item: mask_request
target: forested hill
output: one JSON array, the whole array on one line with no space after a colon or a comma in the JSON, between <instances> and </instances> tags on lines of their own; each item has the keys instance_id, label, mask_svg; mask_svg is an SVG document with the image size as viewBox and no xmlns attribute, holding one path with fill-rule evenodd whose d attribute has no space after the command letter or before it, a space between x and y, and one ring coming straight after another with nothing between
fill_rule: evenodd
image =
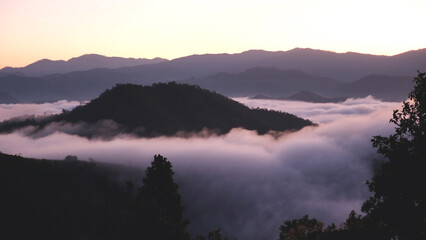
<instances>
[{"instance_id":1,"label":"forested hill","mask_svg":"<svg viewBox=\"0 0 426 240\"><path fill-rule=\"evenodd\" d=\"M105 164L73 160L58 161L30 159L17 156L7 155L0 152L0 219L2 223L1 232L2 239L43 239L47 240L54 239L135 239L140 238L140 226L137 233L135 227L137 223L132 201L133 185L129 183L127 189L124 182L120 183L117 179L117 166Z\"/></svg>"},{"instance_id":2,"label":"forested hill","mask_svg":"<svg viewBox=\"0 0 426 240\"><path fill-rule=\"evenodd\" d=\"M10 121L0 124L0 132L10 131L18 126L36 125L39 132L51 123L56 122L78 124L90 124L93 131L89 133L85 127L84 133L80 132L80 135L91 137L105 133L111 134L111 129L118 133L130 133L145 137L149 137L165 135L169 136L178 133L200 132L205 128L219 134L228 133L231 129L239 127L250 130L255 130L260 134L264 134L270 131L278 131L297 130L313 124L311 121L299 118L291 114L263 109L251 109L237 102L219 94L208 91L192 85L171 83L162 83L149 86L144 86L129 84L120 84L111 89L107 90L98 97L87 104L77 107L71 111L63 113L45 120L28 120L24 123ZM111 120L117 124L105 124L104 120Z\"/></svg>"}]
</instances>

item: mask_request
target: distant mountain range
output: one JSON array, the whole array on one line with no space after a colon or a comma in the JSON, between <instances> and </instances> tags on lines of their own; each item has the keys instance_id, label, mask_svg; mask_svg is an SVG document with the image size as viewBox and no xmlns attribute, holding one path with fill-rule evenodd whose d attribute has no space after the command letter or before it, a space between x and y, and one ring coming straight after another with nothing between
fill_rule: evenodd
<instances>
[{"instance_id":1,"label":"distant mountain range","mask_svg":"<svg viewBox=\"0 0 426 240\"><path fill-rule=\"evenodd\" d=\"M289 96L276 97L272 97L267 95L256 95L249 98L254 99L264 99L281 100L300 101L316 103L336 103L345 101L347 99L346 97L342 97L330 98L324 97L312 92L308 91L301 91L296 93Z\"/></svg>"},{"instance_id":2,"label":"distant mountain range","mask_svg":"<svg viewBox=\"0 0 426 240\"><path fill-rule=\"evenodd\" d=\"M145 87L131 84L122 84L104 92L97 98L85 105L79 106L71 111L45 118L31 118L24 120L14 120L6 121L0 124L0 132L9 132L19 128L30 126L35 127L33 134L42 134L46 128L53 128L48 125L54 123L56 131L67 131L71 128L71 133L77 134L88 137L109 137L121 133L129 133L144 137L167 136L178 134L198 133L205 129L218 134L224 134L235 128L239 127L250 130L255 130L260 134L264 134L270 131L283 131L296 130L314 124L308 120L301 119L291 114L261 109L251 109L235 101L221 95L191 85L171 83L163 83Z\"/></svg>"},{"instance_id":3,"label":"distant mountain range","mask_svg":"<svg viewBox=\"0 0 426 240\"><path fill-rule=\"evenodd\" d=\"M353 82L344 82L332 79L309 75L303 72L296 70L283 70L272 67L267 68L263 67L261 68L253 68L243 72L235 74L231 73L220 73L204 78L193 78L182 81L186 83L196 84L202 87L228 96L239 97L259 95L264 95L275 99L280 98L284 99L293 98L299 100L313 102L329 101L333 102L340 99L350 97L356 98L371 95L377 98L390 101L400 101L406 99L413 86L413 77L409 76L391 76L374 74L366 76Z\"/></svg>"},{"instance_id":4,"label":"distant mountain range","mask_svg":"<svg viewBox=\"0 0 426 240\"><path fill-rule=\"evenodd\" d=\"M10 74L21 75L31 77L36 77L54 74L71 72L76 71L83 71L98 68L107 68L109 69L134 66L148 64L152 64L167 61L166 59L158 58L151 59L139 58L108 57L96 54L89 54L69 59L68 61L43 59L33 63L25 67L16 68L10 67L6 67L0 70L0 76Z\"/></svg>"},{"instance_id":5,"label":"distant mountain range","mask_svg":"<svg viewBox=\"0 0 426 240\"><path fill-rule=\"evenodd\" d=\"M401 100L407 96L412 77L416 75L417 70L426 71L426 49L412 51L393 56L381 56L353 53L338 53L308 49L295 49L288 51L272 52L257 50L253 50L237 54L216 54L194 55L167 61L160 60L156 63L111 69L103 68L34 77L27 76L23 73L10 75L0 70L0 91L8 94L22 102L38 102L53 101L62 99L77 100L87 100L95 97L106 89L111 87L117 83L130 83L148 85L153 83L173 81L197 84L205 88L230 96L246 96L258 94L270 95L275 97L289 95L301 91L311 91L327 97L353 97L371 94L379 98Z\"/></svg>"},{"instance_id":6,"label":"distant mountain range","mask_svg":"<svg viewBox=\"0 0 426 240\"><path fill-rule=\"evenodd\" d=\"M19 102L13 97L6 93L2 92L0 92L0 103L7 104L11 104Z\"/></svg>"},{"instance_id":7,"label":"distant mountain range","mask_svg":"<svg viewBox=\"0 0 426 240\"><path fill-rule=\"evenodd\" d=\"M343 96L358 97L365 97L371 95L377 98L385 100L394 101L398 101L406 99L408 97L408 93L412 90L413 86L413 77L407 76L393 76L379 75L375 74L366 76L356 81L348 83L343 84L337 87L336 92Z\"/></svg>"},{"instance_id":8,"label":"distant mountain range","mask_svg":"<svg viewBox=\"0 0 426 240\"><path fill-rule=\"evenodd\" d=\"M284 70L273 67L258 67L256 68L252 68L240 73L220 73L203 78L194 78L183 81L183 82L191 84L196 84L206 89L213 90L225 95L232 96L250 96L256 94L265 94L273 96L281 96L284 94L288 94L303 90L313 91L328 95L332 94L335 88L343 83L342 82L328 78L313 76L298 70Z\"/></svg>"},{"instance_id":9,"label":"distant mountain range","mask_svg":"<svg viewBox=\"0 0 426 240\"><path fill-rule=\"evenodd\" d=\"M157 81L176 81L181 78L200 77L204 77L221 72L234 73L242 72L250 68L259 67L274 67L282 69L293 69L300 70L310 75L334 79L346 82L350 82L371 74L410 76L415 76L417 70L426 71L426 49L411 51L393 56L382 56L354 53L338 53L327 51L297 48L292 50L272 52L260 50L252 50L236 54L214 54L194 55L176 59L158 64L146 66L138 66L130 68L122 69L123 72L138 74L146 80Z\"/></svg>"}]
</instances>

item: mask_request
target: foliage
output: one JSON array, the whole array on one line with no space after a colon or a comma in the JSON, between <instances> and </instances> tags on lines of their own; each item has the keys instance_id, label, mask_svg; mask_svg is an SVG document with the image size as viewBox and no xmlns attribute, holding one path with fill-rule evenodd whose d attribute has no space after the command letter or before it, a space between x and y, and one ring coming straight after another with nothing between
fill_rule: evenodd
<instances>
[{"instance_id":1,"label":"foliage","mask_svg":"<svg viewBox=\"0 0 426 240\"><path fill-rule=\"evenodd\" d=\"M299 219L287 221L280 227L280 231L279 240L343 240L341 239L350 240L368 239L381 240L390 240L390 235L382 228L378 228L369 224L365 218L360 215L355 213L355 211L351 211L351 212L346 220L340 227L336 227L334 223L323 229L323 223L314 218L310 219L307 215Z\"/></svg>"},{"instance_id":2,"label":"foliage","mask_svg":"<svg viewBox=\"0 0 426 240\"><path fill-rule=\"evenodd\" d=\"M282 240L293 240L312 239L316 239L316 235L322 232L323 227L323 223L314 218L310 219L308 215L306 215L301 218L288 221L285 221L283 225L280 226L280 230L279 239Z\"/></svg>"},{"instance_id":3,"label":"foliage","mask_svg":"<svg viewBox=\"0 0 426 240\"><path fill-rule=\"evenodd\" d=\"M378 153L382 154L386 159L379 170L372 179L367 182L370 190L374 194L369 200L365 202L362 209L372 221L383 224L386 228L390 230L394 236L400 239L426 239L426 127L426 78L425 73L419 73L414 80L415 86L409 95L409 99L403 102L402 110L394 110L392 119L389 121L396 125L395 133L387 137L379 136L375 136L372 140L373 146L377 148Z\"/></svg>"},{"instance_id":4,"label":"foliage","mask_svg":"<svg viewBox=\"0 0 426 240\"><path fill-rule=\"evenodd\" d=\"M173 181L173 173L170 162L158 155L151 166L146 171L146 176L137 198L133 195L134 183L130 181L124 181L123 176L135 175L139 174L137 169L113 164L86 162L78 160L72 155L67 156L70 161L41 160L24 158L0 153L0 229L1 239L94 239L105 240L122 239L126 240L135 239L190 239L185 230L188 222L182 215L183 208L180 203L180 197L177 192L178 186Z\"/></svg>"},{"instance_id":5,"label":"foliage","mask_svg":"<svg viewBox=\"0 0 426 240\"><path fill-rule=\"evenodd\" d=\"M181 197L178 191L178 186L174 181L173 177L174 173L172 169L172 165L167 159L160 155L155 155L154 159L150 167L147 168L143 181L143 185L139 190L138 197L138 203L141 213L143 228L146 229L145 236L147 239L166 240L182 240L189 239L189 235L186 231L186 226L188 225L189 221L183 217L183 211L184 209L181 203Z\"/></svg>"},{"instance_id":6,"label":"foliage","mask_svg":"<svg viewBox=\"0 0 426 240\"><path fill-rule=\"evenodd\" d=\"M103 239L132 239L132 225L134 218L131 200L125 193L114 179L114 171L106 165L90 163L81 161L61 161L29 159L18 156L13 156L0 153L0 223L1 239Z\"/></svg>"},{"instance_id":7,"label":"foliage","mask_svg":"<svg viewBox=\"0 0 426 240\"><path fill-rule=\"evenodd\" d=\"M0 132L9 132L27 126L36 126L39 130L51 123L82 123L94 125L77 133L87 137L103 137L103 135L117 134L123 132L145 137L153 137L161 135L190 134L202 131L206 129L213 133L222 134L228 133L231 129L239 127L251 130L256 130L259 134L264 134L270 131L282 131L297 130L313 124L311 121L299 118L291 114L263 109L251 109L233 100L219 94L190 85L171 82L155 84L151 86L143 86L131 84L119 84L110 90L107 90L98 97L85 105L79 106L72 110L43 120L31 119L24 121L6 121L0 124ZM114 133L112 124L103 125L99 123L106 120L115 123L120 132Z\"/></svg>"},{"instance_id":8,"label":"foliage","mask_svg":"<svg viewBox=\"0 0 426 240\"><path fill-rule=\"evenodd\" d=\"M344 224L343 228L346 230L359 230L365 228L362 216L358 214L353 210L352 210L349 215Z\"/></svg>"},{"instance_id":9,"label":"foliage","mask_svg":"<svg viewBox=\"0 0 426 240\"><path fill-rule=\"evenodd\" d=\"M64 161L78 161L78 157L74 155L67 155L64 159Z\"/></svg>"}]
</instances>

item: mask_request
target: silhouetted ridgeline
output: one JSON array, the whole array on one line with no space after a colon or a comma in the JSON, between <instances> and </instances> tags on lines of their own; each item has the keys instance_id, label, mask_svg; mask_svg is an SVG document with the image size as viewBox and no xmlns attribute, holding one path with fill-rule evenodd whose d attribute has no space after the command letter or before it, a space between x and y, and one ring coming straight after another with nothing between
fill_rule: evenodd
<instances>
[{"instance_id":1,"label":"silhouetted ridgeline","mask_svg":"<svg viewBox=\"0 0 426 240\"><path fill-rule=\"evenodd\" d=\"M249 98L254 99L266 99L281 100L300 101L318 103L332 103L330 102L336 103L345 101L347 98L345 97L327 98L319 95L313 92L307 91L301 91L296 93L289 96L277 97L273 97L266 95L256 95Z\"/></svg>"},{"instance_id":2,"label":"silhouetted ridgeline","mask_svg":"<svg viewBox=\"0 0 426 240\"><path fill-rule=\"evenodd\" d=\"M27 76L34 77L67 72L88 70L96 68L105 68L110 69L124 67L128 67L147 64L152 64L167 61L166 59L156 58L153 59L137 58L108 57L96 54L88 54L73 58L66 61L62 60L55 60L43 59L35 62L24 67L15 68L11 67L6 67L0 70L0 74L21 74Z\"/></svg>"},{"instance_id":3,"label":"silhouetted ridgeline","mask_svg":"<svg viewBox=\"0 0 426 240\"><path fill-rule=\"evenodd\" d=\"M189 221L183 217L183 209L178 191L178 185L174 183L172 165L159 155L155 156L155 160L147 169L144 177L139 167L133 167L90 161L91 162L80 161L74 156L68 156L63 160L44 160L26 158L0 153L0 227L0 238L13 240L30 239L55 240L59 239L70 240L80 239L105 240L161 239L166 240L199 240L206 239L201 236L192 239L185 229ZM222 238L219 230L210 233L216 233L214 240L227 240ZM161 201L164 193L169 197ZM136 178L136 182L129 181ZM162 158L159 164L158 157Z\"/></svg>"},{"instance_id":4,"label":"silhouetted ridgeline","mask_svg":"<svg viewBox=\"0 0 426 240\"><path fill-rule=\"evenodd\" d=\"M252 50L237 54L214 54L194 55L180 58L169 61L162 61L158 63L139 65L112 69L108 69L108 64L103 63L102 57L89 55L74 59L82 64L80 70L68 68L69 62L59 61L53 65L47 60L39 61L25 68L36 67L46 71L55 72L65 66L67 70L72 72L34 77L34 74L27 74L19 71L24 69L3 69L0 73L0 91L10 94L21 102L38 102L55 101L64 99L73 100L87 100L99 95L104 90L113 86L118 83L130 83L147 85L158 82L177 81L185 80L187 83L196 84L222 94L236 96L248 96L256 94L264 94L274 96L281 96L304 90L312 91L328 97L337 97L342 96L353 97L367 93L376 97L375 92L383 93L392 97L394 92L388 93L382 90L374 91L367 85L361 89L362 94L357 91L353 92L333 92L332 86L339 81L346 82L351 82L372 74L377 74L391 76L408 76L408 83L416 70L426 71L426 49L412 51L393 56L381 56L353 53L338 53L309 49L294 49L287 51L270 52L259 50ZM298 69L299 76L284 75L283 81L262 81L275 71L258 76L252 71L244 72L251 68L260 69L270 67L283 70ZM91 69L92 63L101 60L99 64L102 68ZM405 97L406 91L402 89L396 93ZM139 64L135 59L131 60L127 59L133 64ZM300 87L299 81L307 81ZM395 88L399 90L399 85L392 84ZM118 59L119 64L126 59ZM251 82L259 82L250 87ZM239 84L244 77L243 85ZM233 79L229 83L224 80ZM12 71L14 75L6 74ZM205 78L209 81L204 83Z\"/></svg>"},{"instance_id":5,"label":"silhouetted ridgeline","mask_svg":"<svg viewBox=\"0 0 426 240\"><path fill-rule=\"evenodd\" d=\"M57 161L29 159L0 153L0 213L1 228L0 238L5 239L128 239L132 236L139 236L135 231L136 218L133 209L130 192L126 190L125 184L120 185L117 181L113 181L115 172L112 167L102 164L77 161Z\"/></svg>"},{"instance_id":6,"label":"silhouetted ridgeline","mask_svg":"<svg viewBox=\"0 0 426 240\"><path fill-rule=\"evenodd\" d=\"M19 102L16 100L18 99L16 99L10 95L6 93L2 92L0 92L0 104L11 104Z\"/></svg>"},{"instance_id":7,"label":"silhouetted ridgeline","mask_svg":"<svg viewBox=\"0 0 426 240\"><path fill-rule=\"evenodd\" d=\"M336 92L340 93L342 96L359 97L365 97L371 95L375 97L383 100L396 101L401 101L407 99L407 94L413 87L412 77L408 76L391 76L374 74L366 76L356 81L348 83L343 84L337 87Z\"/></svg>"},{"instance_id":8,"label":"silhouetted ridgeline","mask_svg":"<svg viewBox=\"0 0 426 240\"><path fill-rule=\"evenodd\" d=\"M296 130L314 124L310 121L299 118L291 114L263 109L251 109L235 101L216 93L191 85L171 83L161 83L150 86L144 86L129 84L121 84L103 93L97 98L85 105L79 106L69 112L44 119L35 118L24 121L5 121L0 126L0 132L8 132L26 126L36 126L34 133L42 131L52 127L61 130L61 126L68 124L73 124L75 128L84 125L81 129L73 132L83 136L94 137L106 135L110 136L120 133L131 133L139 136L150 137L165 135L169 136L181 133L196 133L206 129L219 134L228 133L231 129L240 127L249 130L255 130L260 134L264 134L270 131L281 131Z\"/></svg>"},{"instance_id":9,"label":"silhouetted ridgeline","mask_svg":"<svg viewBox=\"0 0 426 240\"><path fill-rule=\"evenodd\" d=\"M328 78L313 76L298 70L285 70L274 67L256 67L237 74L231 73L219 73L208 77L196 79L196 78L185 80L185 82L192 84L196 84L204 88L215 91L228 96L248 96L256 94L265 94L273 96L280 96L304 90L314 91L320 93L328 95L334 94L334 90L344 82Z\"/></svg>"}]
</instances>

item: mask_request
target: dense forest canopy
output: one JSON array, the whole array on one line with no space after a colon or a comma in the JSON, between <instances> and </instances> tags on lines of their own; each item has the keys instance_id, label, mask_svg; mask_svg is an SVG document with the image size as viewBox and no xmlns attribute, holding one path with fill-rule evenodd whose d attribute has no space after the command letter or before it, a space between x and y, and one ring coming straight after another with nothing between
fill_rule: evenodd
<instances>
[{"instance_id":1,"label":"dense forest canopy","mask_svg":"<svg viewBox=\"0 0 426 240\"><path fill-rule=\"evenodd\" d=\"M181 133L196 133L206 130L219 134L224 134L235 128L243 128L249 130L255 130L260 134L264 134L270 131L285 131L298 130L306 126L314 125L311 121L299 118L291 114L263 109L251 109L237 102L219 94L190 85L171 83L163 83L150 86L144 86L129 84L120 84L111 89L104 92L97 98L84 105L79 106L71 111L65 111L61 114L43 119L37 118L30 118L23 120L14 120L6 121L0 124L0 132L10 132L16 129L28 126L35 126L35 132L48 128L50 124L55 123L59 130L61 124L67 124L82 125L91 127L81 127L77 134L89 137L94 137L124 133L132 134L145 137L152 137L165 135L169 136Z\"/></svg>"},{"instance_id":2,"label":"dense forest canopy","mask_svg":"<svg viewBox=\"0 0 426 240\"><path fill-rule=\"evenodd\" d=\"M189 222L184 216L184 208L181 202L178 187L174 180L174 173L171 162L161 155L156 155L150 166L146 169L144 177L138 182L133 182L122 178L123 172L134 176L135 169L115 164L102 163L92 160L88 162L78 160L76 156L69 155L63 160L28 159L15 155L8 155L0 152L0 221L2 222L0 235L2 239L41 239L45 240L68 239L129 239L187 240L192 239L201 240L205 239L214 240L223 240L220 229L214 230L206 234L207 238L202 235L191 237L186 229Z\"/></svg>"}]
</instances>

